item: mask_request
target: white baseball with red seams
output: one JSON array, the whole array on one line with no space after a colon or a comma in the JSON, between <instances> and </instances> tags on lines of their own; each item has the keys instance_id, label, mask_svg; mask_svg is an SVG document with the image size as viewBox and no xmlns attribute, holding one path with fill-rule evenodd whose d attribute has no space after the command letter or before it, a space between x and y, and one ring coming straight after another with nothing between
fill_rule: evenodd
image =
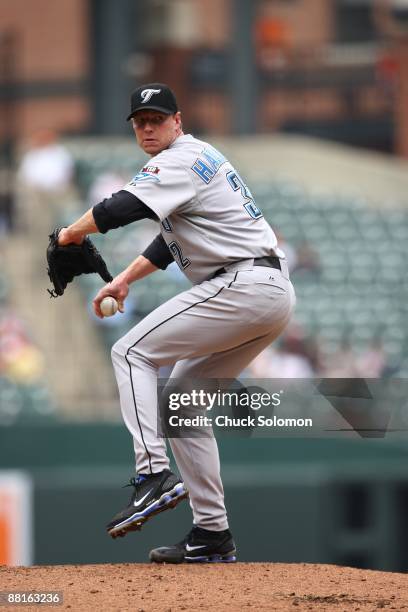
<instances>
[{"instance_id":1,"label":"white baseball with red seams","mask_svg":"<svg viewBox=\"0 0 408 612\"><path fill-rule=\"evenodd\" d=\"M115 298L111 296L107 296L101 301L100 305L100 309L104 317L109 317L115 315L118 310L118 304Z\"/></svg>"}]
</instances>

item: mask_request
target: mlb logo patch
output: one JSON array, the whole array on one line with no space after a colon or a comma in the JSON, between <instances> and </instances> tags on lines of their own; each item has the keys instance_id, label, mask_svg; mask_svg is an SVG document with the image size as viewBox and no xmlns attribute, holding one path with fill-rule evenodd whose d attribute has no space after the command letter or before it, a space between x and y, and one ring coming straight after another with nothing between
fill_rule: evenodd
<instances>
[{"instance_id":1,"label":"mlb logo patch","mask_svg":"<svg viewBox=\"0 0 408 612\"><path fill-rule=\"evenodd\" d=\"M161 171L160 170L159 168L155 166L150 166L148 165L141 169L142 174L143 173L148 173L157 174Z\"/></svg>"}]
</instances>

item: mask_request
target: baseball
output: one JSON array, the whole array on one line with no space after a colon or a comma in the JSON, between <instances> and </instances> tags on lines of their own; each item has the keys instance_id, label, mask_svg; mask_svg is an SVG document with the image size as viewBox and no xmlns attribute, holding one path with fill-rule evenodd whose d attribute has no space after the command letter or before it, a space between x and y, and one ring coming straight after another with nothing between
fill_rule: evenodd
<instances>
[{"instance_id":1,"label":"baseball","mask_svg":"<svg viewBox=\"0 0 408 612\"><path fill-rule=\"evenodd\" d=\"M115 298L111 296L107 296L101 301L100 305L100 309L104 317L109 317L114 315L118 310L118 304Z\"/></svg>"}]
</instances>

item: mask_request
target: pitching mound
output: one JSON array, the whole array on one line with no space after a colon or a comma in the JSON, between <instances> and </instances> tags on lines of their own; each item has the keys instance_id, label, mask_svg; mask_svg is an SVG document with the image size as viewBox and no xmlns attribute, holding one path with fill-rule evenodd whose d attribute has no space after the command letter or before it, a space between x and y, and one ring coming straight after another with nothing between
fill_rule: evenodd
<instances>
[{"instance_id":1,"label":"pitching mound","mask_svg":"<svg viewBox=\"0 0 408 612\"><path fill-rule=\"evenodd\" d=\"M0 590L25 592L63 591L63 605L46 607L57 610L90 611L175 612L181 610L208 610L238 612L248 609L259 610L297 611L344 610L362 611L382 609L400 611L408 607L408 582L407 575L324 565L300 564L239 563L230 565L169 565L135 564L72 566L47 566L27 568L0 568ZM38 610L41 606L34 607L25 605L24 610ZM3 608L0 604L1 609L15 610L17 606Z\"/></svg>"}]
</instances>

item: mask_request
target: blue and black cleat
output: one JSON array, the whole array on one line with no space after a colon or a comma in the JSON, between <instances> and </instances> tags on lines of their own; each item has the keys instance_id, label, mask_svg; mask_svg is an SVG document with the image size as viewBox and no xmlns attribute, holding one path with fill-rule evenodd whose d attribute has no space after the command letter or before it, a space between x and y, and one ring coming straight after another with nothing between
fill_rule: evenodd
<instances>
[{"instance_id":1,"label":"blue and black cleat","mask_svg":"<svg viewBox=\"0 0 408 612\"><path fill-rule=\"evenodd\" d=\"M113 538L122 537L130 531L138 531L147 520L156 515L168 509L174 508L179 502L188 497L188 492L183 482L174 474L170 470L166 469L159 473L148 475L140 475L136 478L132 478L127 486L133 486L134 488L130 501L127 507L116 515L107 526L107 531Z\"/></svg>"},{"instance_id":2,"label":"blue and black cleat","mask_svg":"<svg viewBox=\"0 0 408 612\"><path fill-rule=\"evenodd\" d=\"M234 541L231 532L227 529L223 531L211 531L195 526L194 526L187 536L180 542L174 545L161 547L154 549L150 552L150 561L158 563L171 563L175 564L187 562L188 563L210 563L214 562L231 563L236 561L236 550Z\"/></svg>"}]
</instances>

